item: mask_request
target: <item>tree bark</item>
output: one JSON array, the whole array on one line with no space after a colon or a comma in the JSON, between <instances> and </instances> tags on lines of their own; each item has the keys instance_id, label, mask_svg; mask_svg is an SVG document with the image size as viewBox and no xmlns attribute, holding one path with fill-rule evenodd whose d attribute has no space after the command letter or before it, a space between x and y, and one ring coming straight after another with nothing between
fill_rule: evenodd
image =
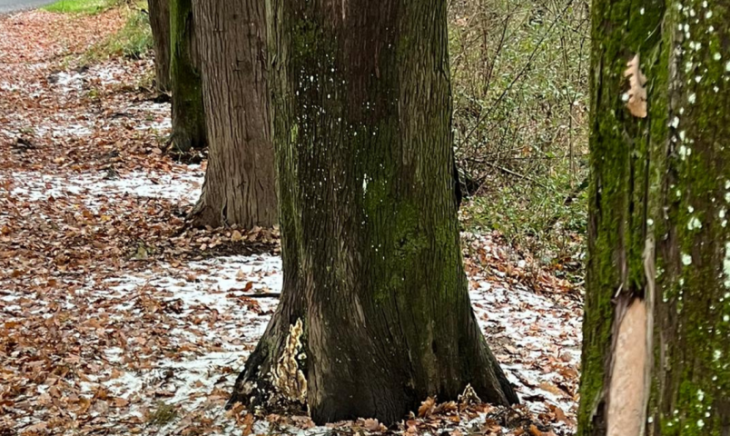
<instances>
[{"instance_id":1,"label":"tree bark","mask_svg":"<svg viewBox=\"0 0 730 436\"><path fill-rule=\"evenodd\" d=\"M205 119L202 91L201 77L199 72L198 49L194 30L195 22L192 9L192 0L170 0L171 63L170 68L170 77L172 89L172 140L173 151L185 153L192 149L200 149L207 146Z\"/></svg>"},{"instance_id":2,"label":"tree bark","mask_svg":"<svg viewBox=\"0 0 730 436\"><path fill-rule=\"evenodd\" d=\"M277 152L284 280L280 306L237 382L231 401L256 406L286 405L307 408L316 423L371 416L388 425L401 419L429 395L452 401L470 384L482 400L496 404L516 403L518 399L488 347L472 311L462 262L454 190L450 83L447 47L446 0L382 0L375 5L369 0L295 2L274 0L268 11L269 47L274 59L272 71L273 141Z\"/></svg>"},{"instance_id":3,"label":"tree bark","mask_svg":"<svg viewBox=\"0 0 730 436\"><path fill-rule=\"evenodd\" d=\"M235 225L244 228L251 228L255 226L270 227L277 223L274 151L270 136L270 124L266 77L266 37L265 2L261 0L210 0L196 2L195 9L197 39L200 43L199 53L202 66L204 103L209 144L208 167L201 197L192 215L194 225L217 227Z\"/></svg>"},{"instance_id":4,"label":"tree bark","mask_svg":"<svg viewBox=\"0 0 730 436\"><path fill-rule=\"evenodd\" d=\"M170 23L169 0L148 0L149 16L153 39L155 58L156 87L159 92L165 93L170 90Z\"/></svg>"},{"instance_id":5,"label":"tree bark","mask_svg":"<svg viewBox=\"0 0 730 436\"><path fill-rule=\"evenodd\" d=\"M730 352L730 231L726 225L730 183L730 149L725 146L730 133L730 29L730 1L594 0L592 40L591 177L584 337L578 435L584 436L623 435L730 435L730 371L727 363ZM646 84L648 112L645 118L631 114L631 79L638 76L627 72L628 64L638 54Z\"/></svg>"}]
</instances>

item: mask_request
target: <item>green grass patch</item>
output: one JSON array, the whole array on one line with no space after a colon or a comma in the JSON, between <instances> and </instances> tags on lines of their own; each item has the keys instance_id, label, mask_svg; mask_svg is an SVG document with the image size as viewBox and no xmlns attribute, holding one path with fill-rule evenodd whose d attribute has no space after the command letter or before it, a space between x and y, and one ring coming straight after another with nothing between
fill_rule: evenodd
<instances>
[{"instance_id":1,"label":"green grass patch","mask_svg":"<svg viewBox=\"0 0 730 436\"><path fill-rule=\"evenodd\" d=\"M173 421L177 416L176 406L170 405L163 402L159 402L156 410L150 415L148 420L149 424L161 427Z\"/></svg>"},{"instance_id":2,"label":"green grass patch","mask_svg":"<svg viewBox=\"0 0 730 436\"><path fill-rule=\"evenodd\" d=\"M43 9L50 12L60 13L81 14L93 14L101 12L108 9L118 3L118 1L112 0L59 0L42 8Z\"/></svg>"},{"instance_id":3,"label":"green grass patch","mask_svg":"<svg viewBox=\"0 0 730 436\"><path fill-rule=\"evenodd\" d=\"M151 50L153 41L149 22L149 18L147 14L141 10L129 8L127 20L123 28L94 46L85 53L83 63L88 65L97 62L116 57L121 57L133 59L139 59L143 57Z\"/></svg>"}]
</instances>

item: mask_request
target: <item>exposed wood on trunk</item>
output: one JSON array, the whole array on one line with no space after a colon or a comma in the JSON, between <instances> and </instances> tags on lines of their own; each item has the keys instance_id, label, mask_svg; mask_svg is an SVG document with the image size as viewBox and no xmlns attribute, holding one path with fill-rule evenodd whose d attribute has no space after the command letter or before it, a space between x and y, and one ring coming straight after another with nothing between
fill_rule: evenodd
<instances>
[{"instance_id":1,"label":"exposed wood on trunk","mask_svg":"<svg viewBox=\"0 0 730 436\"><path fill-rule=\"evenodd\" d=\"M272 368L279 360L291 326L303 320L302 351L295 362L307 381L306 405L316 423L371 416L388 425L403 418L429 396L454 401L470 384L481 399L496 404L514 403L518 399L486 343L472 310L462 263L456 209L451 126L451 95L447 47L446 2L442 0L384 0L374 5L370 0L321 0L302 2L273 0L269 12L269 47L272 54L273 139L277 154L284 282L280 306L237 383L232 400L255 404L280 403L287 396L272 383ZM287 404L302 408L290 398Z\"/></svg>"},{"instance_id":2,"label":"exposed wood on trunk","mask_svg":"<svg viewBox=\"0 0 730 436\"><path fill-rule=\"evenodd\" d=\"M277 223L274 151L270 136L270 122L265 72L267 63L266 46L265 2L257 0L208 0L195 3L196 30L203 77L203 92L209 147L209 159L202 195L191 217L194 225L216 227L236 225L240 228L271 227Z\"/></svg>"}]
</instances>

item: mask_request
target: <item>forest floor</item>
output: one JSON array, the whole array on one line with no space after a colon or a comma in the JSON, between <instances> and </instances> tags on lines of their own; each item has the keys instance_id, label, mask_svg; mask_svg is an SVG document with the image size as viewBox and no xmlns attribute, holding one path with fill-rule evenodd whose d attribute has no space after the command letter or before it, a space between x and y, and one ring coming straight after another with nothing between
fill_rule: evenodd
<instances>
[{"instance_id":1,"label":"forest floor","mask_svg":"<svg viewBox=\"0 0 730 436\"><path fill-rule=\"evenodd\" d=\"M152 59L112 59L81 67L79 60L87 49L124 26L124 16L117 9L91 16L69 16L34 10L0 17L0 436L67 434L151 435L254 434L485 434L572 435L576 412L582 313L580 291L540 270L501 243L498 234L464 234L464 250L474 308L490 344L524 404L512 409L470 404L435 406L429 398L416 415L387 430L368 419L316 428L307 417L279 416L254 417L241 410L222 410L235 378L275 309L282 278L277 229L191 231L185 227L184 216L198 197L206 164L177 164L161 151L170 126L170 108L149 89Z\"/></svg>"}]
</instances>

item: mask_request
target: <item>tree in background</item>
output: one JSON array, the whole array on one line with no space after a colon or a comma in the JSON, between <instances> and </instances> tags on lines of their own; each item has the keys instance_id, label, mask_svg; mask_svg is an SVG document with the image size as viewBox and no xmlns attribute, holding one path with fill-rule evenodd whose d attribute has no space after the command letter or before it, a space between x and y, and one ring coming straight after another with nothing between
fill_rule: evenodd
<instances>
[{"instance_id":1,"label":"tree in background","mask_svg":"<svg viewBox=\"0 0 730 436\"><path fill-rule=\"evenodd\" d=\"M277 223L274 152L270 136L270 124L266 78L266 37L265 2L256 0L210 0L195 2L196 37L200 43L199 54L202 68L204 104L208 131L209 159L201 197L192 215L195 225L217 227L231 225L247 228L258 226L270 227Z\"/></svg>"},{"instance_id":2,"label":"tree in background","mask_svg":"<svg viewBox=\"0 0 730 436\"><path fill-rule=\"evenodd\" d=\"M201 77L199 71L198 48L194 30L195 22L192 9L192 0L170 0L170 28L171 50L170 78L172 91L172 146L174 151L183 153L193 149L203 148L207 145L205 119L203 103Z\"/></svg>"},{"instance_id":3,"label":"tree in background","mask_svg":"<svg viewBox=\"0 0 730 436\"><path fill-rule=\"evenodd\" d=\"M156 87L159 92L168 92L170 89L170 23L169 0L148 0L149 18L153 37L155 58Z\"/></svg>"},{"instance_id":4,"label":"tree in background","mask_svg":"<svg viewBox=\"0 0 730 436\"><path fill-rule=\"evenodd\" d=\"M730 1L596 0L593 6L593 20L590 217L579 428L578 435L726 435L730 430L730 255L730 228L727 224L730 195L730 149L726 145L730 132Z\"/></svg>"},{"instance_id":5,"label":"tree in background","mask_svg":"<svg viewBox=\"0 0 730 436\"><path fill-rule=\"evenodd\" d=\"M443 400L456 399L469 385L482 400L498 405L519 401L486 343L472 310L462 263L456 208L452 159L451 100L447 43L446 0L383 0L375 8L369 0L307 2L274 0L269 10L269 48L274 60L271 72L273 119L273 139L277 154L284 282L280 305L235 386L231 402L307 407L315 423L372 416L387 425L401 419L430 395Z\"/></svg>"}]
</instances>

